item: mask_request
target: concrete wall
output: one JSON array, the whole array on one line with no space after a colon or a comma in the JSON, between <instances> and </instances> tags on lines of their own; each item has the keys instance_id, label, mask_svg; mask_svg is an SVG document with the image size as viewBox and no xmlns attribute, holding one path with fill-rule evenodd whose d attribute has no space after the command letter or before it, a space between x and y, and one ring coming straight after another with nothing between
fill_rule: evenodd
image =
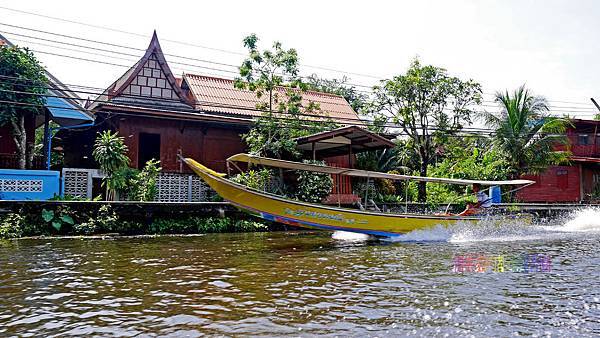
<instances>
[{"instance_id":1,"label":"concrete wall","mask_svg":"<svg viewBox=\"0 0 600 338\"><path fill-rule=\"evenodd\" d=\"M47 200L55 196L59 195L59 171L33 170L22 170L0 169L0 200Z\"/></svg>"}]
</instances>

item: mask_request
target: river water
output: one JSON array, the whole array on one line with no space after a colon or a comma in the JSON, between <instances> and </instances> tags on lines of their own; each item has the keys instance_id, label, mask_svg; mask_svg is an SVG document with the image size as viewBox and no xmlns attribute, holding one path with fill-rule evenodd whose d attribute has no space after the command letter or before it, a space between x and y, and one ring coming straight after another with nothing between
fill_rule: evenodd
<instances>
[{"instance_id":1,"label":"river water","mask_svg":"<svg viewBox=\"0 0 600 338\"><path fill-rule=\"evenodd\" d=\"M486 336L528 335L541 336L591 336L600 334L600 211L585 210L561 220L558 225L526 226L515 224L487 224L416 232L396 241L374 241L346 233L310 232L288 232L241 234L219 234L190 237L123 238L113 239L26 239L0 243L0 336L57 336L80 335L120 336L244 336L386 336L395 335L434 336L463 335Z\"/></svg>"}]
</instances>

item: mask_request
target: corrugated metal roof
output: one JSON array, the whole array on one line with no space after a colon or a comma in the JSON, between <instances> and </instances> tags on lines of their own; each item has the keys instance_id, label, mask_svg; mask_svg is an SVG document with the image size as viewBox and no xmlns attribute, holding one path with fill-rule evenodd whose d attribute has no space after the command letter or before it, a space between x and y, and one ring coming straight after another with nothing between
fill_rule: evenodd
<instances>
[{"instance_id":1,"label":"corrugated metal roof","mask_svg":"<svg viewBox=\"0 0 600 338\"><path fill-rule=\"evenodd\" d=\"M256 109L257 104L267 102L268 96L258 99L255 92L234 88L234 80L191 74L185 74L183 77L190 89L196 103L196 108L203 111L230 114L249 116L259 116L263 113ZM302 105L306 107L311 101L319 105L320 111L308 113L306 114L322 115L327 116L336 122L342 124L357 124L359 118L357 114L343 97L336 95L311 91L306 91L302 93ZM281 97L285 97L285 88L278 88L277 94Z\"/></svg>"}]
</instances>

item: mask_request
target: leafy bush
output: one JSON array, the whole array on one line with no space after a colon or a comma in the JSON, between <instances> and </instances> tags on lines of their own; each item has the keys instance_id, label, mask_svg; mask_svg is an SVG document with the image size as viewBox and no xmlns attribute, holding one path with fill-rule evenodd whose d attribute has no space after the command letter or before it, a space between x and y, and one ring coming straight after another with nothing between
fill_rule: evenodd
<instances>
[{"instance_id":1,"label":"leafy bush","mask_svg":"<svg viewBox=\"0 0 600 338\"><path fill-rule=\"evenodd\" d=\"M118 215L114 211L110 205L102 205L95 214L90 215L89 219L87 221L77 224L73 224L73 233L87 235L100 232L108 232L115 231L119 226L120 221Z\"/></svg>"},{"instance_id":2,"label":"leafy bush","mask_svg":"<svg viewBox=\"0 0 600 338\"><path fill-rule=\"evenodd\" d=\"M196 222L196 229L198 233L216 233L229 232L233 224L233 220L229 218L221 218L217 217L201 218L196 217L192 219Z\"/></svg>"},{"instance_id":3,"label":"leafy bush","mask_svg":"<svg viewBox=\"0 0 600 338\"><path fill-rule=\"evenodd\" d=\"M331 193L333 185L333 180L330 174L322 173L318 173L298 170L296 171L297 175L298 189L297 188L296 198L302 201L317 203L321 202L323 199ZM303 163L311 164L324 165L323 161L304 160Z\"/></svg>"},{"instance_id":4,"label":"leafy bush","mask_svg":"<svg viewBox=\"0 0 600 338\"><path fill-rule=\"evenodd\" d=\"M90 221L88 222L84 222L76 224L73 225L73 232L76 234L86 235L90 235L97 232L96 222Z\"/></svg>"},{"instance_id":5,"label":"leafy bush","mask_svg":"<svg viewBox=\"0 0 600 338\"><path fill-rule=\"evenodd\" d=\"M183 219L168 219L163 218L155 220L150 227L149 231L153 234L179 234L202 233L246 232L263 231L267 229L266 225L260 222L251 220L236 220L226 217L222 218L218 217L197 217L196 216Z\"/></svg>"},{"instance_id":6,"label":"leafy bush","mask_svg":"<svg viewBox=\"0 0 600 338\"><path fill-rule=\"evenodd\" d=\"M264 231L268 230L268 227L263 223L257 221L240 219L241 220L237 220L234 224L234 228L236 232L249 232Z\"/></svg>"},{"instance_id":7,"label":"leafy bush","mask_svg":"<svg viewBox=\"0 0 600 338\"><path fill-rule=\"evenodd\" d=\"M42 212L42 218L45 222L49 224L58 232L60 232L64 225L69 225L74 226L75 222L72 216L72 211L67 207L62 207L56 210L58 211L43 209Z\"/></svg>"},{"instance_id":8,"label":"leafy bush","mask_svg":"<svg viewBox=\"0 0 600 338\"><path fill-rule=\"evenodd\" d=\"M22 215L15 213L9 213L1 218L0 223L0 239L18 238L22 236L23 232L22 227L25 219Z\"/></svg>"},{"instance_id":9,"label":"leafy bush","mask_svg":"<svg viewBox=\"0 0 600 338\"><path fill-rule=\"evenodd\" d=\"M160 166L160 161L152 159L147 161L142 171L137 173L130 182L133 188L133 192L131 198L138 201L153 201L157 193L157 189L156 182L158 176L162 168Z\"/></svg>"},{"instance_id":10,"label":"leafy bush","mask_svg":"<svg viewBox=\"0 0 600 338\"><path fill-rule=\"evenodd\" d=\"M259 170L250 170L246 172L238 174L230 179L235 182L246 186L253 189L258 190L265 191L267 188L272 178L272 171L264 168Z\"/></svg>"},{"instance_id":11,"label":"leafy bush","mask_svg":"<svg viewBox=\"0 0 600 338\"><path fill-rule=\"evenodd\" d=\"M103 180L103 185L107 187L109 199L114 199L115 192L122 186L123 182L120 177L114 175L122 169L127 167L129 163L129 159L127 156L128 147L125 145L123 137L118 136L118 132L112 133L109 129L101 133L99 133L94 145L93 156L96 161L100 165L100 169L104 172L106 176Z\"/></svg>"}]
</instances>

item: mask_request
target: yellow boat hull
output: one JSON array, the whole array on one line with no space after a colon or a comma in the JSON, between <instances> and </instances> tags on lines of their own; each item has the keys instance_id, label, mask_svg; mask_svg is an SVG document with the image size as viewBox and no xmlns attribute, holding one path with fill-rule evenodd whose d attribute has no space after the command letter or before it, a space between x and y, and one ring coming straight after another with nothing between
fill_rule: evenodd
<instances>
[{"instance_id":1,"label":"yellow boat hull","mask_svg":"<svg viewBox=\"0 0 600 338\"><path fill-rule=\"evenodd\" d=\"M447 226L459 222L475 222L480 220L476 217L446 216L406 214L394 214L332 207L286 199L275 195L253 190L224 178L224 174L217 173L200 164L192 159L186 158L185 161L192 169L198 175L214 190L224 199L241 209L267 220L296 226L337 231L347 231L387 237L400 235L414 230L430 228L439 225Z\"/></svg>"}]
</instances>

